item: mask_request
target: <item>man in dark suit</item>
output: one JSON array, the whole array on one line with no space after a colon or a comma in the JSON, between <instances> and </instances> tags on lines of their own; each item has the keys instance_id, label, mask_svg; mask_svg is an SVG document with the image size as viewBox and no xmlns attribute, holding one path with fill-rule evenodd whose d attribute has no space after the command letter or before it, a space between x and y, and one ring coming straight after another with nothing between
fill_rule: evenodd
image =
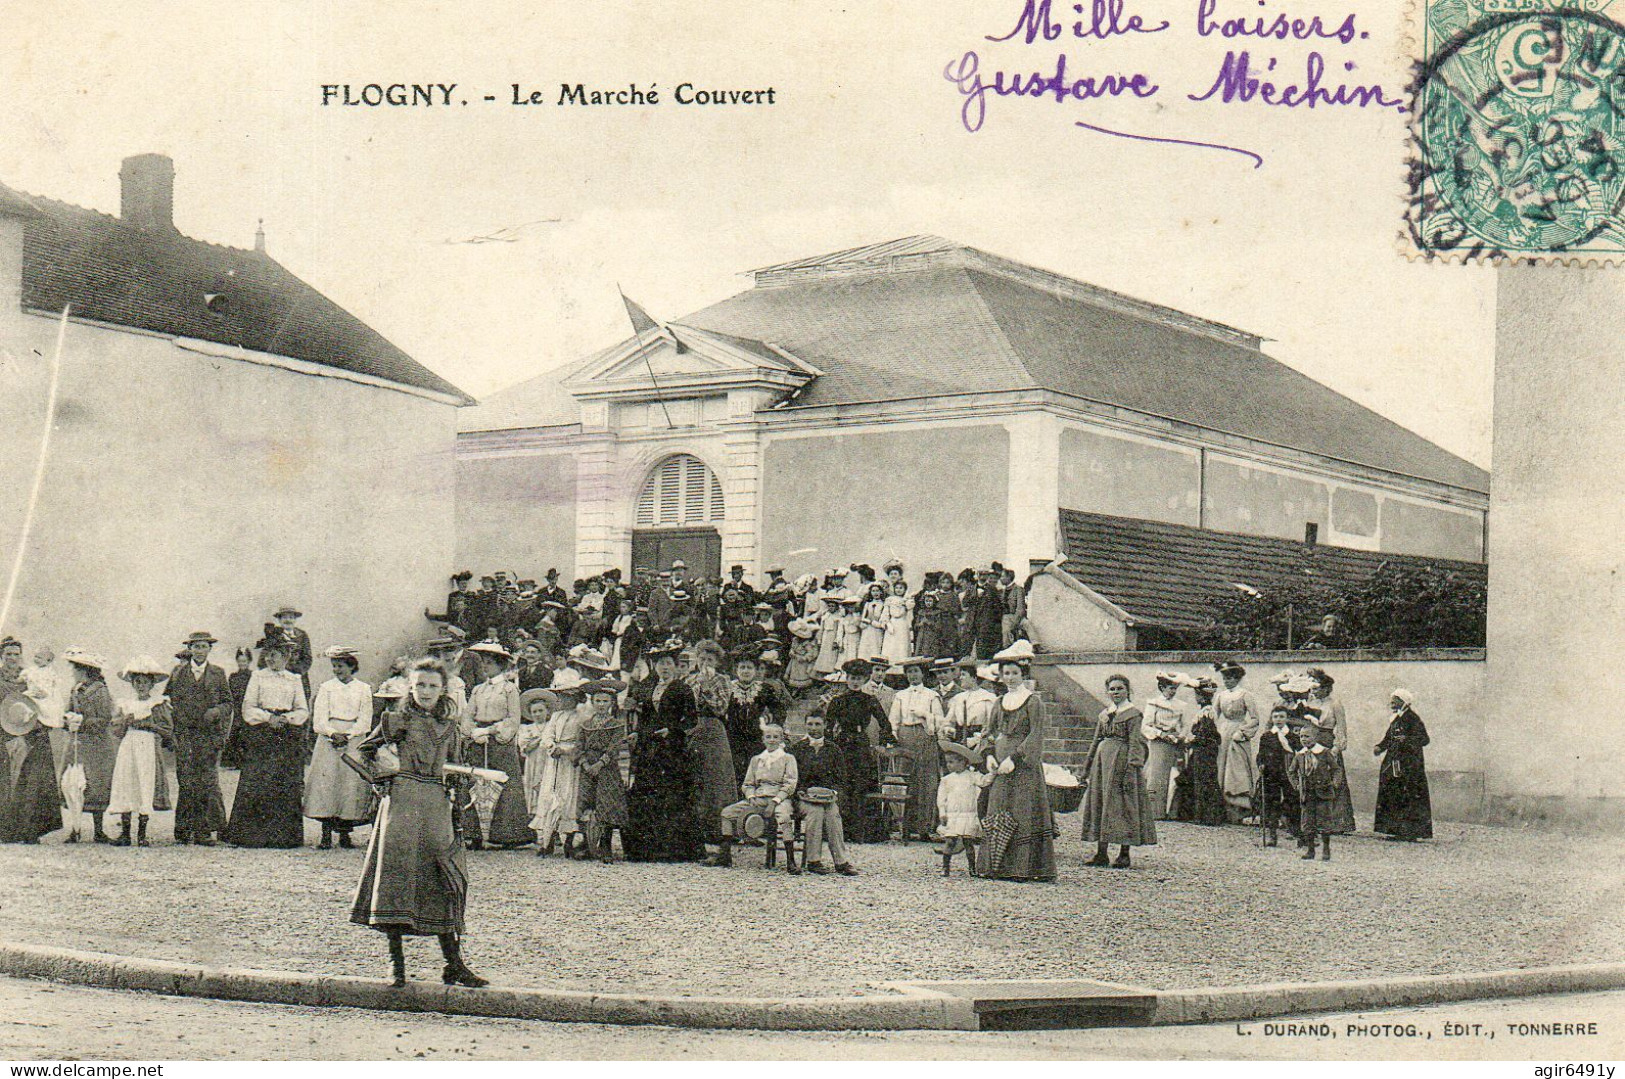
<instances>
[{"instance_id":1,"label":"man in dark suit","mask_svg":"<svg viewBox=\"0 0 1625 1079\"><path fill-rule=\"evenodd\" d=\"M232 715L232 698L226 673L218 666L207 661L216 639L206 632L194 632L185 641L186 660L174 668L169 677L166 691L173 713L178 796L176 802L174 828L176 843L213 846L215 834L224 827L224 810L218 775L218 761Z\"/></svg>"}]
</instances>

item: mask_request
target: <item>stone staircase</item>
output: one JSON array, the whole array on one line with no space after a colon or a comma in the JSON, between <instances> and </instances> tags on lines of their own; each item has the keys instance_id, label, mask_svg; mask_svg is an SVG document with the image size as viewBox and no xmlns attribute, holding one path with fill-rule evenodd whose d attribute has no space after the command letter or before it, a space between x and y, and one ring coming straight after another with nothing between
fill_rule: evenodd
<instances>
[{"instance_id":1,"label":"stone staircase","mask_svg":"<svg viewBox=\"0 0 1625 1079\"><path fill-rule=\"evenodd\" d=\"M1075 681L1059 666L1038 664L1033 667L1033 675L1045 703L1047 725L1044 755L1046 762L1057 764L1081 775L1084 767L1099 713L1106 707L1105 703Z\"/></svg>"}]
</instances>

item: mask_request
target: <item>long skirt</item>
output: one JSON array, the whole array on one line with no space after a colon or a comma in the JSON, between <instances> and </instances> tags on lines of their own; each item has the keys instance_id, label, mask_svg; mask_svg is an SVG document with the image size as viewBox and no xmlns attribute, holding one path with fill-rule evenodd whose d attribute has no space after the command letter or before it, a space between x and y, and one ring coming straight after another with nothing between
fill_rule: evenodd
<instances>
[{"instance_id":1,"label":"long skirt","mask_svg":"<svg viewBox=\"0 0 1625 1079\"><path fill-rule=\"evenodd\" d=\"M1405 839L1433 838L1430 793L1425 768L1421 762L1408 759L1397 759L1390 753L1379 773L1374 829L1378 833ZM1391 774L1397 769L1399 775Z\"/></svg>"},{"instance_id":2,"label":"long skirt","mask_svg":"<svg viewBox=\"0 0 1625 1079\"><path fill-rule=\"evenodd\" d=\"M1221 740L1217 762L1218 780L1225 803L1233 812L1232 817L1253 810L1252 795L1257 783L1257 767L1253 755L1253 747L1249 741L1238 741L1235 737L1240 728L1238 723L1221 720L1217 725Z\"/></svg>"},{"instance_id":3,"label":"long skirt","mask_svg":"<svg viewBox=\"0 0 1625 1079\"><path fill-rule=\"evenodd\" d=\"M879 793L880 783L879 765L866 735L839 743L843 758L842 783L839 792L846 843L883 842L889 837L890 823L885 806L870 795Z\"/></svg>"},{"instance_id":4,"label":"long skirt","mask_svg":"<svg viewBox=\"0 0 1625 1079\"><path fill-rule=\"evenodd\" d=\"M497 847L520 846L532 842L536 836L529 824L531 814L527 811L523 783L523 763L516 747L511 744L504 745L492 739L483 744L467 743L465 751L466 762L474 766L504 771L509 778L492 804L482 814L478 798L463 810L462 823L465 833L470 837L483 836L484 842ZM485 819L482 830L482 815Z\"/></svg>"},{"instance_id":5,"label":"long skirt","mask_svg":"<svg viewBox=\"0 0 1625 1079\"><path fill-rule=\"evenodd\" d=\"M1019 764L1009 774L996 774L989 788L984 827L985 837L978 849L978 874L994 879L1054 881L1056 875L1053 821L1041 766L1027 761Z\"/></svg>"},{"instance_id":6,"label":"long skirt","mask_svg":"<svg viewBox=\"0 0 1625 1079\"><path fill-rule=\"evenodd\" d=\"M304 816L333 825L352 825L365 823L372 818L374 797L371 787L352 769L341 761L341 752L328 737L319 736L313 749L306 779Z\"/></svg>"},{"instance_id":7,"label":"long skirt","mask_svg":"<svg viewBox=\"0 0 1625 1079\"><path fill-rule=\"evenodd\" d=\"M0 820L0 843L31 843L62 826L62 820L58 810L60 799L49 736L45 729L38 729L20 738L5 737L0 759Z\"/></svg>"},{"instance_id":8,"label":"long skirt","mask_svg":"<svg viewBox=\"0 0 1625 1079\"><path fill-rule=\"evenodd\" d=\"M303 845L302 793L306 744L303 726L244 725L242 732L242 761L239 781L227 825L220 838L231 845L253 848L293 848Z\"/></svg>"},{"instance_id":9,"label":"long skirt","mask_svg":"<svg viewBox=\"0 0 1625 1079\"><path fill-rule=\"evenodd\" d=\"M381 800L367 850L363 871L352 908L351 921L386 932L393 930L422 935L462 934L467 891L462 849L453 828L453 811L442 783L402 774L392 780L390 793Z\"/></svg>"},{"instance_id":10,"label":"long skirt","mask_svg":"<svg viewBox=\"0 0 1625 1079\"><path fill-rule=\"evenodd\" d=\"M83 728L78 732L78 745L74 755L85 772L86 780L83 809L88 812L101 812L107 809L111 792L112 775L117 755L119 740L108 723Z\"/></svg>"},{"instance_id":11,"label":"long skirt","mask_svg":"<svg viewBox=\"0 0 1625 1079\"><path fill-rule=\"evenodd\" d=\"M594 823L600 828L626 828L628 823L627 793L620 769L612 761L603 765L595 775L581 771L577 819Z\"/></svg>"},{"instance_id":12,"label":"long skirt","mask_svg":"<svg viewBox=\"0 0 1625 1079\"><path fill-rule=\"evenodd\" d=\"M536 790L534 810L530 825L538 839L545 844L552 835L566 836L579 833L581 829L577 817L581 771L577 763L564 757L548 757Z\"/></svg>"},{"instance_id":13,"label":"long skirt","mask_svg":"<svg viewBox=\"0 0 1625 1079\"><path fill-rule=\"evenodd\" d=\"M695 785L690 756L684 751L680 756L664 753L640 754L635 764L634 782L627 796L628 822L623 837L623 847L628 861L651 862L672 862L695 861L704 855L703 838L694 814Z\"/></svg>"},{"instance_id":14,"label":"long skirt","mask_svg":"<svg viewBox=\"0 0 1625 1079\"><path fill-rule=\"evenodd\" d=\"M154 811L158 776L161 770L158 736L152 731L133 729L127 731L120 743L111 780L107 812L114 814L127 814L151 815Z\"/></svg>"},{"instance_id":15,"label":"long skirt","mask_svg":"<svg viewBox=\"0 0 1625 1079\"><path fill-rule=\"evenodd\" d=\"M1153 845L1157 842L1155 823L1142 770L1128 766L1129 743L1119 738L1105 738L1099 742L1087 776L1087 789L1083 805L1083 837L1086 842L1122 846Z\"/></svg>"},{"instance_id":16,"label":"long skirt","mask_svg":"<svg viewBox=\"0 0 1625 1079\"><path fill-rule=\"evenodd\" d=\"M740 788L736 785L734 764L726 733L720 721L705 715L688 735L687 745L694 762L694 814L702 839L714 843L721 839L721 812L740 798Z\"/></svg>"},{"instance_id":17,"label":"long skirt","mask_svg":"<svg viewBox=\"0 0 1625 1079\"><path fill-rule=\"evenodd\" d=\"M224 803L219 781L218 771L222 742L212 731L196 732L178 729L175 736L176 777L178 790L176 806L175 827L177 838L205 838L220 832L225 823Z\"/></svg>"},{"instance_id":18,"label":"long skirt","mask_svg":"<svg viewBox=\"0 0 1625 1079\"><path fill-rule=\"evenodd\" d=\"M1344 835L1353 834L1356 829L1350 787L1345 773L1339 777L1338 788L1330 811L1325 822L1329 826L1322 830L1333 834Z\"/></svg>"},{"instance_id":19,"label":"long skirt","mask_svg":"<svg viewBox=\"0 0 1625 1079\"><path fill-rule=\"evenodd\" d=\"M1172 819L1212 826L1223 825L1227 822L1226 805L1218 775L1218 746L1210 744L1196 744L1189 748L1175 783Z\"/></svg>"},{"instance_id":20,"label":"long skirt","mask_svg":"<svg viewBox=\"0 0 1625 1079\"><path fill-rule=\"evenodd\" d=\"M934 832L936 824L936 795L941 776L940 753L935 739L927 733L924 725L902 726L897 733L899 747L908 753L913 761L909 785L909 799L905 810L904 829L905 836L916 835L927 838Z\"/></svg>"},{"instance_id":21,"label":"long skirt","mask_svg":"<svg viewBox=\"0 0 1625 1079\"><path fill-rule=\"evenodd\" d=\"M1154 819L1163 820L1170 819L1171 772L1175 764L1180 760L1182 749L1176 744L1159 740L1148 742L1148 754L1144 769L1144 786Z\"/></svg>"}]
</instances>

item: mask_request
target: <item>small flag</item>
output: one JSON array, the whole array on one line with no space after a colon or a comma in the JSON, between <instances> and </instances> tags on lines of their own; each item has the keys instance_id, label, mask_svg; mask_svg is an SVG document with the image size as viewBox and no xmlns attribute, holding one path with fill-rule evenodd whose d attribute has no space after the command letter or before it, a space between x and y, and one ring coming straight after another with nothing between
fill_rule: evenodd
<instances>
[{"instance_id":1,"label":"small flag","mask_svg":"<svg viewBox=\"0 0 1625 1079\"><path fill-rule=\"evenodd\" d=\"M639 305L621 293L621 297L634 330L635 335L639 336L646 331L658 331L659 326L651 316Z\"/></svg>"}]
</instances>

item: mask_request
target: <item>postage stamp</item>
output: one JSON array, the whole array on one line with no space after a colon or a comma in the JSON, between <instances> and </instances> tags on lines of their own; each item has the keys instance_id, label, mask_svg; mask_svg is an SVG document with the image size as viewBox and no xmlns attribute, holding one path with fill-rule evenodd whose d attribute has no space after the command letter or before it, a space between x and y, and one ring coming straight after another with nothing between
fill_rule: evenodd
<instances>
[{"instance_id":1,"label":"postage stamp","mask_svg":"<svg viewBox=\"0 0 1625 1079\"><path fill-rule=\"evenodd\" d=\"M1420 55L1413 88L1412 153L1408 171L1407 241L1425 257L1504 260L1625 257L1625 30L1606 10L1619 0L1427 0L1416 40Z\"/></svg>"}]
</instances>

